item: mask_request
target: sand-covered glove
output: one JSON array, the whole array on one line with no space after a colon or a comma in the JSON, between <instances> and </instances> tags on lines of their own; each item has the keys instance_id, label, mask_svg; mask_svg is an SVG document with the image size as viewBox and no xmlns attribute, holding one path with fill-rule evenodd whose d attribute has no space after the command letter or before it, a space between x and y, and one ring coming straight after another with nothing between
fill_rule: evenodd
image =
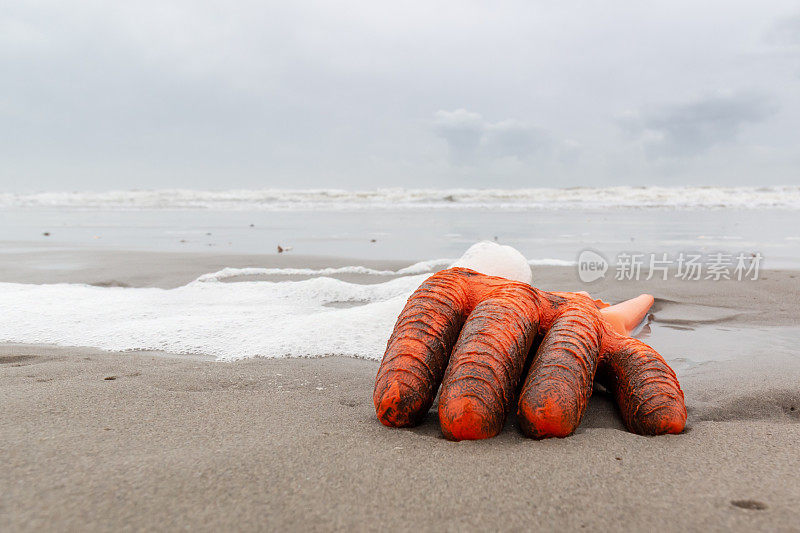
<instances>
[{"instance_id":1,"label":"sand-covered glove","mask_svg":"<svg viewBox=\"0 0 800 533\"><path fill-rule=\"evenodd\" d=\"M378 419L387 426L398 427L417 425L429 410L441 383L438 411L442 433L450 440L491 438L501 431L510 409L515 408L522 431L531 438L568 437L578 426L592 392L595 379L614 395L626 427L634 433L650 435L682 432L687 416L683 395L675 374L660 355L649 346L627 335L631 320L625 309L605 311L585 293L544 292L527 283L483 274L469 268L455 267L431 275L412 295L399 316L377 375L373 397Z\"/></svg>"}]
</instances>

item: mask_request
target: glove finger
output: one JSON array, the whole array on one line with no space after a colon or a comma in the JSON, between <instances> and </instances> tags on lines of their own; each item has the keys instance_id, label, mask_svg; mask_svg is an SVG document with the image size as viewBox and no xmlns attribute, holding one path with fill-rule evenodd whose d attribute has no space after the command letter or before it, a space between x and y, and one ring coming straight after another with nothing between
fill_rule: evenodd
<instances>
[{"instance_id":1,"label":"glove finger","mask_svg":"<svg viewBox=\"0 0 800 533\"><path fill-rule=\"evenodd\" d=\"M631 432L646 435L654 435L682 432L685 426L687 415L683 394L674 372L659 354L649 346L638 340L626 337L615 337L605 351L598 370L598 380L612 392L620 409L624 423Z\"/></svg>"},{"instance_id":2,"label":"glove finger","mask_svg":"<svg viewBox=\"0 0 800 533\"><path fill-rule=\"evenodd\" d=\"M468 317L455 346L444 378L439 400L439 415L442 432L449 440L480 439L492 437L501 431L509 408L512 403L525 361L538 330L538 318L532 290L529 286L514 284L494 290L488 297L479 303Z\"/></svg>"},{"instance_id":3,"label":"glove finger","mask_svg":"<svg viewBox=\"0 0 800 533\"><path fill-rule=\"evenodd\" d=\"M467 285L464 276L450 270L445 270L430 277L412 294L398 318L377 374L373 398L377 415L380 421L387 426L400 427L417 424L430 408L442 378L453 346L469 310Z\"/></svg>"},{"instance_id":4,"label":"glove finger","mask_svg":"<svg viewBox=\"0 0 800 533\"><path fill-rule=\"evenodd\" d=\"M518 404L518 416L522 431L531 438L564 437L572 433L579 424L590 396L600 348L601 325L598 313L583 302L572 302L560 312L542 341L535 355L520 393Z\"/></svg>"}]
</instances>

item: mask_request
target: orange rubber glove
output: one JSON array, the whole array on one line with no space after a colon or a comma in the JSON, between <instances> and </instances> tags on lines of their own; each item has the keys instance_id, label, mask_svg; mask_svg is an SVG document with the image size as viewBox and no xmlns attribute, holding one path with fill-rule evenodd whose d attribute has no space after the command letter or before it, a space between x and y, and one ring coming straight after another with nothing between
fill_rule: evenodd
<instances>
[{"instance_id":1,"label":"orange rubber glove","mask_svg":"<svg viewBox=\"0 0 800 533\"><path fill-rule=\"evenodd\" d=\"M409 299L394 328L377 375L373 399L379 421L393 427L416 425L429 410L441 383L438 413L444 437L453 440L490 438L501 432L509 410L515 406L522 431L534 439L569 436L579 425L596 379L614 395L627 428L634 433L652 435L682 432L687 417L683 394L673 371L655 350L626 334L632 329L630 314L621 310L606 312L585 293L543 292L525 283L478 273L472 269L455 267L440 272L427 279Z\"/></svg>"}]
</instances>

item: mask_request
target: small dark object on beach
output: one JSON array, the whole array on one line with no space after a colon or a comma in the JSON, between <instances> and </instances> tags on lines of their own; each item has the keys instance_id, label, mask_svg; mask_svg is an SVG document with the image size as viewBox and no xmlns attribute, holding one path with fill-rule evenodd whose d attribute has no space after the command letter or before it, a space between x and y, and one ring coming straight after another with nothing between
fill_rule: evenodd
<instances>
[{"instance_id":1,"label":"small dark object on beach","mask_svg":"<svg viewBox=\"0 0 800 533\"><path fill-rule=\"evenodd\" d=\"M207 231L206 236L210 236L213 234L209 232L208 233Z\"/></svg>"},{"instance_id":2,"label":"small dark object on beach","mask_svg":"<svg viewBox=\"0 0 800 533\"><path fill-rule=\"evenodd\" d=\"M182 239L181 238L180 243L185 243L188 242L184 239Z\"/></svg>"},{"instance_id":3,"label":"small dark object on beach","mask_svg":"<svg viewBox=\"0 0 800 533\"><path fill-rule=\"evenodd\" d=\"M46 237L51 235L50 232L43 232L43 236L47 236Z\"/></svg>"},{"instance_id":4,"label":"small dark object on beach","mask_svg":"<svg viewBox=\"0 0 800 533\"><path fill-rule=\"evenodd\" d=\"M376 241L376 239L372 238L374 239L370 239L371 244L372 243L375 243Z\"/></svg>"},{"instance_id":5,"label":"small dark object on beach","mask_svg":"<svg viewBox=\"0 0 800 533\"><path fill-rule=\"evenodd\" d=\"M277 251L280 255L280 253L288 252L292 250L292 247L289 246L283 247L280 245L277 246Z\"/></svg>"},{"instance_id":6,"label":"small dark object on beach","mask_svg":"<svg viewBox=\"0 0 800 533\"><path fill-rule=\"evenodd\" d=\"M769 507L765 503L755 500L732 500L730 503L734 506L742 509L751 510L765 510Z\"/></svg>"},{"instance_id":7,"label":"small dark object on beach","mask_svg":"<svg viewBox=\"0 0 800 533\"><path fill-rule=\"evenodd\" d=\"M256 226L255 225L251 223L251 224L248 226L252 228Z\"/></svg>"},{"instance_id":8,"label":"small dark object on beach","mask_svg":"<svg viewBox=\"0 0 800 533\"><path fill-rule=\"evenodd\" d=\"M117 376L108 376L103 379L105 380L116 380L117 378Z\"/></svg>"}]
</instances>

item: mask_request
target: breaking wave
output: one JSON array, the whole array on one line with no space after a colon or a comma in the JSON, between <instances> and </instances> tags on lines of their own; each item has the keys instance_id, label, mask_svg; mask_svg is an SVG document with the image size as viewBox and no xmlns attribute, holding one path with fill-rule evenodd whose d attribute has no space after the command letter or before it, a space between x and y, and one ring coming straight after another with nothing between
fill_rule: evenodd
<instances>
[{"instance_id":1,"label":"breaking wave","mask_svg":"<svg viewBox=\"0 0 800 533\"><path fill-rule=\"evenodd\" d=\"M389 188L353 191L332 189L289 190L283 189L235 190L216 191L181 189L85 192L0 193L0 207L52 207L86 209L119 209L142 210L165 209L258 210L274 211L339 210L343 211L381 209L409 210L418 209L505 209L528 210L563 209L652 209L659 208L682 209L756 208L800 209L800 186L741 187L640 187L621 186L598 188L462 189L419 189Z\"/></svg>"}]
</instances>

